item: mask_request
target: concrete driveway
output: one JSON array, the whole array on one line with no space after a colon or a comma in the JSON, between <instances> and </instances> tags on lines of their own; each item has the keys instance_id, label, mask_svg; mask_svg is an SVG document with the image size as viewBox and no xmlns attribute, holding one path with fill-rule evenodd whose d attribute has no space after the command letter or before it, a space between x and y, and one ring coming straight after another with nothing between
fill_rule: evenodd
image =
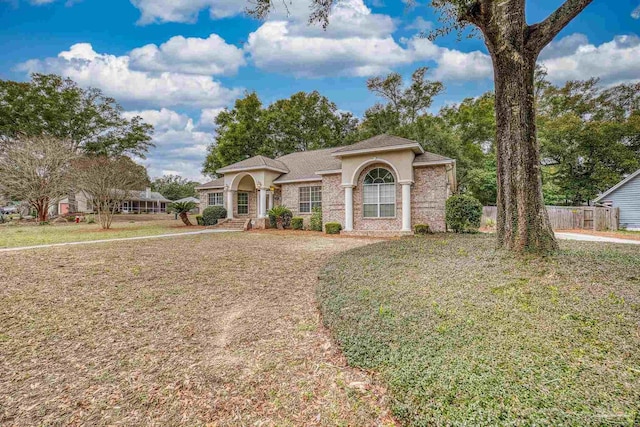
<instances>
[{"instance_id":1,"label":"concrete driveway","mask_svg":"<svg viewBox=\"0 0 640 427\"><path fill-rule=\"evenodd\" d=\"M558 239L569 240L586 241L607 243L630 244L640 245L640 241L638 240L623 239L610 237L582 234L575 233L555 232L555 234Z\"/></svg>"}]
</instances>

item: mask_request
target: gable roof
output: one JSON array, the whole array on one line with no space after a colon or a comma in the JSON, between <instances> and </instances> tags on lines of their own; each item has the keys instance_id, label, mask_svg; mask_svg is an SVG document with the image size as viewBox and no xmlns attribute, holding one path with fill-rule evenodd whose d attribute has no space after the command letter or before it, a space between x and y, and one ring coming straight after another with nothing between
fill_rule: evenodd
<instances>
[{"instance_id":1,"label":"gable roof","mask_svg":"<svg viewBox=\"0 0 640 427\"><path fill-rule=\"evenodd\" d=\"M330 148L310 151L295 152L276 159L288 166L289 172L284 174L275 180L274 183L280 183L292 181L319 180L322 178L315 172L319 171L341 169L341 160L331 155L337 148Z\"/></svg>"},{"instance_id":2,"label":"gable roof","mask_svg":"<svg viewBox=\"0 0 640 427\"><path fill-rule=\"evenodd\" d=\"M417 153L424 153L424 151L418 142L404 138L386 134L375 136L348 146L340 148L333 153L337 156L351 154L351 153L355 154L360 152L375 151L382 151L407 148L413 149Z\"/></svg>"},{"instance_id":3,"label":"gable roof","mask_svg":"<svg viewBox=\"0 0 640 427\"><path fill-rule=\"evenodd\" d=\"M617 190L640 175L640 169L638 169L638 170L628 176L620 182L603 193L594 200L594 202L599 202L601 201L609 195Z\"/></svg>"},{"instance_id":4,"label":"gable roof","mask_svg":"<svg viewBox=\"0 0 640 427\"><path fill-rule=\"evenodd\" d=\"M264 169L269 169L284 173L289 172L287 166L281 162L261 155L258 155L224 167L216 171L218 173L224 173L241 170Z\"/></svg>"},{"instance_id":5,"label":"gable roof","mask_svg":"<svg viewBox=\"0 0 640 427\"><path fill-rule=\"evenodd\" d=\"M194 188L197 190L205 189L209 189L224 188L224 178L221 177L196 187Z\"/></svg>"}]
</instances>

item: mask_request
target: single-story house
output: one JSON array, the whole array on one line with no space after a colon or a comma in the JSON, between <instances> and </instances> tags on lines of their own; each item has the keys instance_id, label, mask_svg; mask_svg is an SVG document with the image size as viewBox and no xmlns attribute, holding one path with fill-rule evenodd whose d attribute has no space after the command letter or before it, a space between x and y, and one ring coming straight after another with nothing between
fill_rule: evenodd
<instances>
[{"instance_id":1,"label":"single-story house","mask_svg":"<svg viewBox=\"0 0 640 427\"><path fill-rule=\"evenodd\" d=\"M148 188L143 191L130 191L130 197L122 203L118 211L122 213L167 213L167 206L172 202L159 193L152 191ZM78 191L75 196L77 207L77 212L82 213L89 213L94 212L94 208L91 195L84 191ZM68 196L58 201L57 212L62 215L69 213L69 203Z\"/></svg>"},{"instance_id":2,"label":"single-story house","mask_svg":"<svg viewBox=\"0 0 640 427\"><path fill-rule=\"evenodd\" d=\"M623 180L603 193L593 201L594 203L612 207L619 208L620 212L619 223L621 227L631 230L640 230L640 169L628 176Z\"/></svg>"},{"instance_id":3,"label":"single-story house","mask_svg":"<svg viewBox=\"0 0 640 427\"><path fill-rule=\"evenodd\" d=\"M217 170L219 178L198 187L201 211L208 206L218 205L227 208L227 218L251 219L254 227L262 228L268 225L267 211L275 205L283 205L292 210L294 216L302 216L307 227L314 207L322 208L323 223L336 222L342 224L344 234L410 233L416 224L427 224L435 231L445 231L445 201L456 189L456 160L424 151L418 142L390 135L379 135L349 146L293 153L273 159L262 156L255 156Z\"/></svg>"}]
</instances>

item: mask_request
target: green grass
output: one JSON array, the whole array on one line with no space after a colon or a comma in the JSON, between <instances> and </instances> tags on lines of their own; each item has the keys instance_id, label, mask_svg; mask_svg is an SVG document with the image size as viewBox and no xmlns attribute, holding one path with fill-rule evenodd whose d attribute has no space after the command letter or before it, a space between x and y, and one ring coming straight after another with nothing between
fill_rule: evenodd
<instances>
[{"instance_id":1,"label":"green grass","mask_svg":"<svg viewBox=\"0 0 640 427\"><path fill-rule=\"evenodd\" d=\"M522 259L494 250L494 239L489 236L436 236L381 243L352 250L332 259L321 274L318 296L324 320L352 365L377 372L388 389L392 411L403 424L416 426L447 425L469 425L638 426L640 422L640 253L637 246L597 244L585 242L561 242L562 252L550 259Z\"/></svg>"},{"instance_id":2,"label":"green grass","mask_svg":"<svg viewBox=\"0 0 640 427\"><path fill-rule=\"evenodd\" d=\"M127 222L113 222L111 230L102 230L98 224L55 224L42 226L38 225L15 225L7 224L0 226L0 248L5 248L71 242L133 237L146 236L175 233L189 231L194 231L200 228L185 227L182 222L171 219L162 219L162 220Z\"/></svg>"}]
</instances>

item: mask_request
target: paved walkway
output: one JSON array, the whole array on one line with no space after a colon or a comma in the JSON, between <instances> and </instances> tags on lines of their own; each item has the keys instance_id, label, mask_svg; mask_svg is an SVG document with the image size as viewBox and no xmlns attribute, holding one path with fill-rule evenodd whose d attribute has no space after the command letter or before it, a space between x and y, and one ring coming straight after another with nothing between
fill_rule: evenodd
<instances>
[{"instance_id":1,"label":"paved walkway","mask_svg":"<svg viewBox=\"0 0 640 427\"><path fill-rule=\"evenodd\" d=\"M239 230L214 229L210 230L203 230L199 231L165 234L157 235L107 239L93 240L70 242L19 247L7 248L0 249L0 253L5 252L10 252L34 249L68 246L81 245L112 242L141 240L163 238L184 236L215 233L238 232Z\"/></svg>"},{"instance_id":2,"label":"paved walkway","mask_svg":"<svg viewBox=\"0 0 640 427\"><path fill-rule=\"evenodd\" d=\"M594 242L612 243L627 244L631 244L640 245L640 241L636 240L625 239L609 237L592 235L586 234L572 233L556 232L555 234L558 239L569 240L587 241Z\"/></svg>"}]
</instances>

